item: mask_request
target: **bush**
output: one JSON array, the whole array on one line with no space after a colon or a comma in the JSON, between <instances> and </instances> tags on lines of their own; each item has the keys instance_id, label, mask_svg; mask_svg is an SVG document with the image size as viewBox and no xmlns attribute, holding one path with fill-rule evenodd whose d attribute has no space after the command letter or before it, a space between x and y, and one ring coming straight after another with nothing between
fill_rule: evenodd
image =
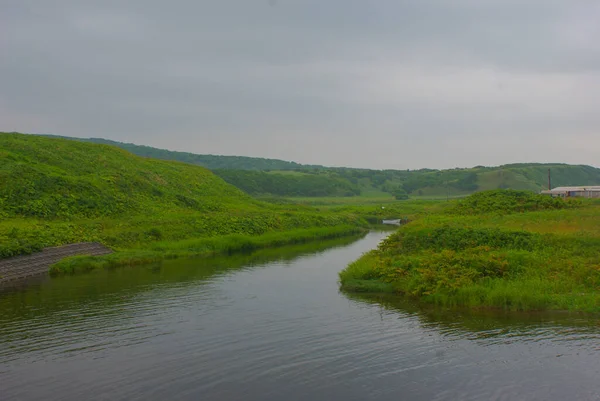
<instances>
[{"instance_id":1,"label":"bush","mask_svg":"<svg viewBox=\"0 0 600 401\"><path fill-rule=\"evenodd\" d=\"M455 207L450 209L448 213L462 215L472 215L488 213L497 213L501 214L520 213L530 211L553 210L569 208L579 206L581 202L574 200L564 200L560 198L553 198L549 196L537 194L528 191L506 190L499 189L499 190L484 191L473 194L459 202Z\"/></svg>"},{"instance_id":2,"label":"bush","mask_svg":"<svg viewBox=\"0 0 600 401\"><path fill-rule=\"evenodd\" d=\"M409 199L409 195L408 194L402 187L397 187L392 193L396 200L404 200Z\"/></svg>"}]
</instances>

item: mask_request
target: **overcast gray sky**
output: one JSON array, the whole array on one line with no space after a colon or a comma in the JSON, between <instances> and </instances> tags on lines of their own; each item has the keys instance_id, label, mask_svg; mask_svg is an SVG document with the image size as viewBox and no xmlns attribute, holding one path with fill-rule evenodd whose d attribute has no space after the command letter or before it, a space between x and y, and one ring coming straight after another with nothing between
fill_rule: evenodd
<instances>
[{"instance_id":1,"label":"overcast gray sky","mask_svg":"<svg viewBox=\"0 0 600 401\"><path fill-rule=\"evenodd\" d=\"M600 2L596 0L201 0L0 0L0 130L104 138L188 152L271 157L306 163L377 168L444 168L535 161L599 165L600 135Z\"/></svg>"}]
</instances>

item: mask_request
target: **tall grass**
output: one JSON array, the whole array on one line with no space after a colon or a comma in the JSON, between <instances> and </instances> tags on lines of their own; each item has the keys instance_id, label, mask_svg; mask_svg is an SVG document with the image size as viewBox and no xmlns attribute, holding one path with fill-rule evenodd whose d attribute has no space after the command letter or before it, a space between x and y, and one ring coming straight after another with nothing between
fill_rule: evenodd
<instances>
[{"instance_id":1,"label":"tall grass","mask_svg":"<svg viewBox=\"0 0 600 401\"><path fill-rule=\"evenodd\" d=\"M561 309L600 312L600 207L595 203L585 203L574 209L572 204L563 205L548 203L551 210L519 212L520 208L504 209L505 214L489 208L489 202L480 213L455 214L444 212L423 217L405 226L382 243L378 249L366 254L339 274L342 288L349 291L376 292L393 292L428 303L446 306L490 307L511 310ZM534 210L540 210L540 202L526 203ZM505 204L506 199L498 199L496 204Z\"/></svg>"},{"instance_id":2,"label":"tall grass","mask_svg":"<svg viewBox=\"0 0 600 401\"><path fill-rule=\"evenodd\" d=\"M230 255L236 253L286 245L306 243L311 241L331 239L364 233L365 229L354 226L339 226L322 228L302 229L278 233L272 233L256 236L235 234L211 238L196 238L177 241L166 241L156 242L144 248L130 249L116 252L112 254L99 256L78 256L65 259L51 266L50 270L51 274L59 274L79 272L100 268L109 268L123 266L132 266L150 263L166 259L172 259L184 257L193 257L221 255Z\"/></svg>"}]
</instances>

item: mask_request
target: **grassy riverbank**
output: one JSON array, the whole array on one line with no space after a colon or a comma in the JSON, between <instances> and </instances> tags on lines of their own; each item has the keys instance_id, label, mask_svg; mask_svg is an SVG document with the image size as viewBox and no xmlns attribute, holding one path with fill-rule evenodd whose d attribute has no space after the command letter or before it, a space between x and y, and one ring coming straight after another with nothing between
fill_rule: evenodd
<instances>
[{"instance_id":1,"label":"grassy riverbank","mask_svg":"<svg viewBox=\"0 0 600 401\"><path fill-rule=\"evenodd\" d=\"M600 204L593 202L566 202L517 191L493 191L476 194L441 211L423 216L403 227L381 244L379 248L366 254L339 274L343 290L362 292L393 292L425 302L445 306L490 307L511 310L576 310L600 312Z\"/></svg>"},{"instance_id":2,"label":"grassy riverbank","mask_svg":"<svg viewBox=\"0 0 600 401\"><path fill-rule=\"evenodd\" d=\"M292 208L268 208L262 211L249 211L241 208L230 213L179 212L166 210L160 213L147 215L139 214L89 219L44 219L12 217L0 221L0 257L9 257L38 251L46 247L78 242L100 242L116 251L149 247L158 242L175 242L196 238L215 238L234 235L249 236L258 236L270 233L280 233L311 229L324 229L349 226L363 228L367 226L367 222L361 216L347 213L337 213L300 210Z\"/></svg>"},{"instance_id":3,"label":"grassy riverbank","mask_svg":"<svg viewBox=\"0 0 600 401\"><path fill-rule=\"evenodd\" d=\"M363 228L352 226L337 226L333 227L306 229L300 229L284 232L270 233L256 236L235 234L209 238L192 238L180 241L165 241L155 242L143 248L123 250L107 255L90 257L82 256L67 258L53 265L50 269L50 273L55 274L73 273L92 270L98 268L108 268L146 264L163 260L187 257L203 257L247 252L256 250L331 239L361 234L367 231Z\"/></svg>"}]
</instances>

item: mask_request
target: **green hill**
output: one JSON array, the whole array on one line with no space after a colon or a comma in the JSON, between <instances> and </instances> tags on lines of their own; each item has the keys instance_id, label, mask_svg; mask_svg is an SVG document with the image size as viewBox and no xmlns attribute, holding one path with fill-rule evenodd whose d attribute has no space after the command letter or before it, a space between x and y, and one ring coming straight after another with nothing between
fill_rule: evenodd
<instances>
[{"instance_id":1,"label":"green hill","mask_svg":"<svg viewBox=\"0 0 600 401\"><path fill-rule=\"evenodd\" d=\"M460 169L432 171L422 173L418 172L411 176L400 184L412 195L434 196L453 195L466 195L478 191L498 189L508 189L538 191L548 188L548 170L550 170L552 187L561 186L592 185L600 185L600 169L584 165L550 164L527 163L525 164L512 164L495 167L478 167L467 169Z\"/></svg>"},{"instance_id":2,"label":"green hill","mask_svg":"<svg viewBox=\"0 0 600 401\"><path fill-rule=\"evenodd\" d=\"M153 160L138 157L124 150L105 145L93 145L81 142L15 134L1 134L0 139L0 203L4 216L26 216L48 218L111 216L126 213L154 212L166 209L171 210L222 211L241 203L247 206L257 203L247 195L217 177L206 169L181 163Z\"/></svg>"},{"instance_id":3,"label":"green hill","mask_svg":"<svg viewBox=\"0 0 600 401\"><path fill-rule=\"evenodd\" d=\"M154 240L175 241L193 238L214 237L229 235L260 235L273 232L360 224L360 219L354 215L320 212L315 209L294 205L274 205L257 201L202 167L178 162L142 158L116 147L57 138L11 133L0 133L0 257L29 252L46 246L85 241L99 241L120 249L144 246Z\"/></svg>"},{"instance_id":4,"label":"green hill","mask_svg":"<svg viewBox=\"0 0 600 401\"><path fill-rule=\"evenodd\" d=\"M463 196L479 191L498 189L512 189L533 191L537 192L548 187L548 168L551 172L553 186L590 185L600 185L600 169L589 166L558 164L520 164L495 167L478 167L466 169L401 171L402 170L376 170L341 168L326 168L298 171L293 174L288 171L273 171L267 172L235 170L214 170L216 174L237 187L252 195L263 195L268 194L291 197L353 196L369 193L375 193L392 195L406 193L413 197L432 197Z\"/></svg>"},{"instance_id":5,"label":"green hill","mask_svg":"<svg viewBox=\"0 0 600 401\"><path fill-rule=\"evenodd\" d=\"M497 189L509 189L539 191L547 188L547 173L551 170L553 186L600 185L600 169L583 165L523 163L491 167L462 168L441 170L428 169L412 170L381 170L329 167L314 165L305 165L281 160L236 156L201 155L183 152L177 152L96 138L76 140L115 145L139 156L178 161L193 164L201 165L212 170L227 181L251 195L269 195L291 197L321 197L354 196L362 194L379 194L384 196L405 192L414 197L430 197L463 196L477 191Z\"/></svg>"},{"instance_id":6,"label":"green hill","mask_svg":"<svg viewBox=\"0 0 600 401\"><path fill-rule=\"evenodd\" d=\"M202 154L198 154L176 151L171 151L147 146L121 142L98 138L76 138L47 135L47 137L62 138L87 142L117 146L139 156L157 159L179 161L191 164L196 164L211 169L262 170L291 170L320 168L324 166L310 165L305 165L294 162L286 161L275 159L240 156L233 156Z\"/></svg>"}]
</instances>

